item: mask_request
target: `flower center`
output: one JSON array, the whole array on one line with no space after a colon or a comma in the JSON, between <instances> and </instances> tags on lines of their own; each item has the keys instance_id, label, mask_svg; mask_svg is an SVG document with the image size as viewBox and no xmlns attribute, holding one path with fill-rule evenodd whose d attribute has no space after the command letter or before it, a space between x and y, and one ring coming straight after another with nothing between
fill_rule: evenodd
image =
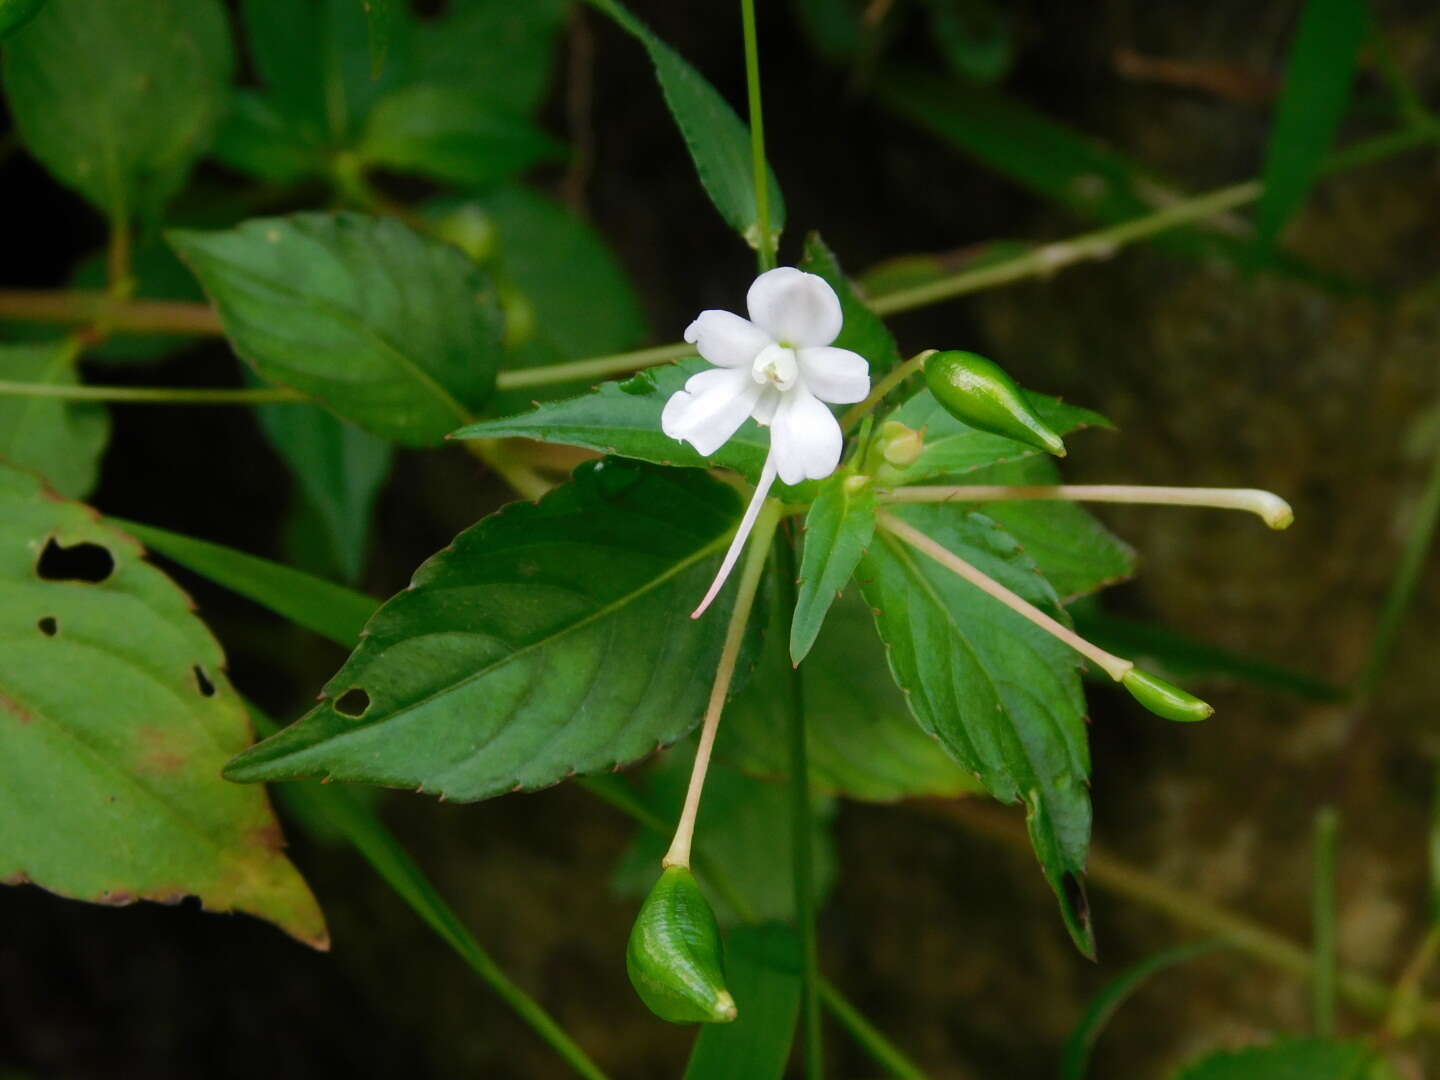
<instances>
[{"instance_id":1,"label":"flower center","mask_svg":"<svg viewBox=\"0 0 1440 1080\"><path fill-rule=\"evenodd\" d=\"M764 348L755 358L752 368L752 377L756 383L772 385L780 391L788 391L796 384L799 374L799 367L794 350L779 344L771 344Z\"/></svg>"}]
</instances>

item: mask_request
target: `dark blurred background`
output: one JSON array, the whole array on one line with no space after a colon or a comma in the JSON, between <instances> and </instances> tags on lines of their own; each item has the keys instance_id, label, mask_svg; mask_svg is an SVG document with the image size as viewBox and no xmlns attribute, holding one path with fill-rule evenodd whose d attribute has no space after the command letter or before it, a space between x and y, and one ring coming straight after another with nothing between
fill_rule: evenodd
<instances>
[{"instance_id":1,"label":"dark blurred background","mask_svg":"<svg viewBox=\"0 0 1440 1080\"><path fill-rule=\"evenodd\" d=\"M1142 553L1140 578L1107 594L1108 608L1338 683L1358 673L1440 423L1440 197L1436 153L1423 150L1325 181L1286 237L1289 251L1354 288L1135 247L1108 261L895 319L902 348L971 347L998 359L1025 384L1108 413L1122 430L1076 437L1065 470L1071 481L1257 486L1290 498L1298 521L1279 535L1240 515L1163 509L1105 509L1099 515ZM331 920L333 951L317 955L260 921L143 904L117 911L59 899L32 887L0 889L0 1063L11 1077L412 1076L560 1077L566 1069L346 848L309 844L291 831L291 851ZM1164 725L1105 688L1091 689L1096 845L1201 901L1223 903L1301 942L1309 932L1309 837L1315 808L1333 801L1343 810L1341 946L1344 965L1390 981L1425 925L1426 843L1440 686L1435 670L1440 574L1426 577L1383 688L1364 711L1219 681L1201 687L1218 712L1205 726ZM1096 883L1091 889L1102 959L1091 965L1071 947L1031 853L981 835L940 808L843 804L838 816L839 881L821 922L824 971L935 1077L1054 1076L1059 1047L1094 992L1130 963L1202 931ZM692 1035L651 1018L627 986L622 950L636 903L613 896L608 879L634 828L581 792L565 787L463 807L387 793L384 814L488 949L617 1078L677 1076ZM1004 90L1196 192L1257 174L1299 4L1289 1L1035 3L1012 4L1013 59ZM1061 239L1092 223L1028 192L896 114L852 64L830 62L785 0L759 4L770 154L790 207L783 261L796 259L803 231L818 227L852 273L897 254L931 252L961 261L973 246L1002 238ZM562 41L544 119L557 136L594 147L581 205L638 286L657 342L672 341L701 307L737 305L753 262L707 202L640 48L593 11L577 10ZM93 503L105 511L284 559L290 479L245 409L114 407L115 435ZM1196 1051L1307 1024L1305 985L1233 952L1187 966L1152 985L1121 1011L1101 1042L1093 1076L1157 1076ZM382 499L364 588L384 596L404 586L413 567L508 496L474 459L459 450L402 453ZM174 570L229 653L233 681L281 717L293 718L344 658L340 651L181 570ZM101 221L20 152L0 167L8 214L0 286L54 287L105 240ZM745 98L738 7L635 0L631 6L738 105ZM1429 101L1440 73L1434 4L1378 3L1375 16ZM160 364L105 369L105 382L239 385L225 346L206 343ZM884 66L942 70L927 24L912 11L885 47ZM1387 130L1382 89L1362 57L1360 102L1341 139ZM877 1070L838 1029L829 1030L830 1075L866 1078ZM533 174L551 192L576 183L561 165ZM223 189L240 181L208 164L198 183ZM1422 1047L1407 1053L1418 1077L1439 1059Z\"/></svg>"}]
</instances>

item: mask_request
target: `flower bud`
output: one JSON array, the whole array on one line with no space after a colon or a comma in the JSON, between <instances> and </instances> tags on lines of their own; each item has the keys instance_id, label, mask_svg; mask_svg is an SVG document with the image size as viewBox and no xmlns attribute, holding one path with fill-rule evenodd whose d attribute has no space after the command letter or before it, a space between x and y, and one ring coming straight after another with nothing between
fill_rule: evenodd
<instances>
[{"instance_id":1,"label":"flower bud","mask_svg":"<svg viewBox=\"0 0 1440 1080\"><path fill-rule=\"evenodd\" d=\"M973 427L1013 439L1057 456L1065 456L1064 445L1060 437L1039 418L1016 383L995 363L976 354L960 351L946 351L933 354L925 363L925 375L928 386L939 403L952 415Z\"/></svg>"},{"instance_id":2,"label":"flower bud","mask_svg":"<svg viewBox=\"0 0 1440 1080\"><path fill-rule=\"evenodd\" d=\"M472 203L466 203L448 213L434 225L435 235L460 249L477 263L483 263L496 254L498 239L495 227L491 218L483 209Z\"/></svg>"},{"instance_id":3,"label":"flower bud","mask_svg":"<svg viewBox=\"0 0 1440 1080\"><path fill-rule=\"evenodd\" d=\"M880 447L882 456L886 462L898 468L904 468L914 463L924 451L924 433L909 427L900 422L891 420L884 423L880 430Z\"/></svg>"},{"instance_id":4,"label":"flower bud","mask_svg":"<svg viewBox=\"0 0 1440 1080\"><path fill-rule=\"evenodd\" d=\"M0 0L0 38L3 38L26 23L38 13L45 0Z\"/></svg>"},{"instance_id":5,"label":"flower bud","mask_svg":"<svg viewBox=\"0 0 1440 1080\"><path fill-rule=\"evenodd\" d=\"M1127 691L1145 708L1156 715L1169 720L1183 722L1201 721L1213 714L1214 708L1207 703L1153 675L1136 668L1131 668L1121 680Z\"/></svg>"},{"instance_id":6,"label":"flower bud","mask_svg":"<svg viewBox=\"0 0 1440 1080\"><path fill-rule=\"evenodd\" d=\"M724 982L720 933L714 914L688 867L667 866L644 902L631 933L627 950L627 968L632 984L648 1008L660 1018L679 1024L701 1022L722 1023L736 1018L736 1005Z\"/></svg>"}]
</instances>

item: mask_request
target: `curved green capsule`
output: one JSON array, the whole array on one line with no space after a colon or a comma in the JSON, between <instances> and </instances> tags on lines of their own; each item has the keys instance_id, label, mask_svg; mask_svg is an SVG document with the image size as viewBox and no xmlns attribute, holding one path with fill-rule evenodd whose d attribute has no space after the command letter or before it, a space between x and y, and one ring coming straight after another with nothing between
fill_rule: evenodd
<instances>
[{"instance_id":1,"label":"curved green capsule","mask_svg":"<svg viewBox=\"0 0 1440 1080\"><path fill-rule=\"evenodd\" d=\"M44 4L45 0L0 0L0 39L7 37L10 33L22 26L35 16Z\"/></svg>"},{"instance_id":2,"label":"curved green capsule","mask_svg":"<svg viewBox=\"0 0 1440 1080\"><path fill-rule=\"evenodd\" d=\"M1204 720L1214 713L1213 707L1204 701L1153 675L1133 667L1123 676L1122 683L1126 689L1141 705L1154 714L1173 721L1192 722Z\"/></svg>"},{"instance_id":3,"label":"curved green capsule","mask_svg":"<svg viewBox=\"0 0 1440 1080\"><path fill-rule=\"evenodd\" d=\"M679 1024L702 1022L723 1023L736 1019L736 1005L724 982L720 934L716 918L688 867L666 867L641 909L631 933L627 950L627 969L634 988L649 1009L662 1019Z\"/></svg>"},{"instance_id":4,"label":"curved green capsule","mask_svg":"<svg viewBox=\"0 0 1440 1080\"><path fill-rule=\"evenodd\" d=\"M958 419L976 428L1013 439L1057 456L1064 456L1066 451L1061 437L1043 422L1029 404L1022 390L1005 371L992 361L976 354L962 351L943 351L930 356L924 366L926 381L933 395L946 410Z\"/></svg>"}]
</instances>

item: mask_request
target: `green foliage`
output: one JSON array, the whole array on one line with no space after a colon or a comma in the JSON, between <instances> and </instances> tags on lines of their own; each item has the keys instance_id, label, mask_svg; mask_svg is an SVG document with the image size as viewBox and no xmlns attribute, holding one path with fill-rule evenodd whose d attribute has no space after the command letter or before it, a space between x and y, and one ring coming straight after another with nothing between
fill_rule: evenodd
<instances>
[{"instance_id":1,"label":"green foliage","mask_svg":"<svg viewBox=\"0 0 1440 1080\"><path fill-rule=\"evenodd\" d=\"M360 0L369 19L369 37L372 75L377 78L383 70L384 61L394 35L396 24L400 17L406 0Z\"/></svg>"},{"instance_id":2,"label":"green foliage","mask_svg":"<svg viewBox=\"0 0 1440 1080\"><path fill-rule=\"evenodd\" d=\"M674 1023L727 1023L736 1019L736 1005L725 984L722 943L715 916L688 867L672 866L665 868L647 896L632 929L626 953L626 968L633 986L648 1008L661 1018Z\"/></svg>"},{"instance_id":3,"label":"green foliage","mask_svg":"<svg viewBox=\"0 0 1440 1080\"><path fill-rule=\"evenodd\" d=\"M1236 1051L1224 1051L1206 1057L1185 1067L1174 1075L1174 1080L1365 1080L1375 1059L1373 1052L1362 1042L1292 1039L1265 1046Z\"/></svg>"},{"instance_id":4,"label":"green foliage","mask_svg":"<svg viewBox=\"0 0 1440 1080\"><path fill-rule=\"evenodd\" d=\"M290 728L232 762L226 774L240 781L323 776L416 788L463 801L552 784L574 773L600 771L638 758L690 731L703 710L709 684L693 675L717 664L727 615L688 622L671 617L704 591L739 515L734 491L699 473L666 472L609 459L581 470L574 481L534 505L514 505L471 528L418 570L410 588L390 600L369 622L362 644L324 690L321 704Z\"/></svg>"},{"instance_id":5,"label":"green foliage","mask_svg":"<svg viewBox=\"0 0 1440 1080\"><path fill-rule=\"evenodd\" d=\"M217 0L68 0L49 4L5 47L4 85L12 114L27 148L61 181L79 192L114 221L154 216L182 186L195 160L206 149L222 112L233 61L225 12Z\"/></svg>"},{"instance_id":6,"label":"green foliage","mask_svg":"<svg viewBox=\"0 0 1440 1080\"><path fill-rule=\"evenodd\" d=\"M1077 660L1065 644L883 531L862 563L859 575L865 599L875 610L876 625L888 648L889 664L918 722L1003 802L1025 802L1032 842L1078 948L1092 956L1095 947L1079 885L1085 864L1091 819L1087 785L1089 764ZM1008 588L1063 622L1065 617L1053 590L1013 539L992 519L948 507L911 507L901 513L906 521Z\"/></svg>"},{"instance_id":7,"label":"green foliage","mask_svg":"<svg viewBox=\"0 0 1440 1080\"><path fill-rule=\"evenodd\" d=\"M0 459L39 471L59 493L73 497L83 497L94 487L110 430L109 414L103 405L38 396L0 395ZM24 345L0 345L0 379L11 382L71 386L78 384L75 365L79 346L71 339Z\"/></svg>"},{"instance_id":8,"label":"green foliage","mask_svg":"<svg viewBox=\"0 0 1440 1080\"><path fill-rule=\"evenodd\" d=\"M666 102L684 138L704 188L723 218L753 247L759 246L759 223L749 129L714 87L696 70L616 0L590 0L643 44L652 59ZM768 219L774 241L777 245L785 222L785 209L779 185L772 171L768 173Z\"/></svg>"},{"instance_id":9,"label":"green foliage","mask_svg":"<svg viewBox=\"0 0 1440 1080\"><path fill-rule=\"evenodd\" d=\"M1268 249L1275 241L1283 227L1300 208L1320 173L1348 104L1360 48L1365 38L1368 21L1366 0L1307 0L1290 56L1286 79L1269 139L1263 175L1264 190L1256 212L1257 235L1262 249Z\"/></svg>"},{"instance_id":10,"label":"green foliage","mask_svg":"<svg viewBox=\"0 0 1440 1080\"><path fill-rule=\"evenodd\" d=\"M844 320L840 335L833 343L835 347L849 349L869 360L871 379L878 379L902 361L894 338L884 323L865 303L856 287L844 273L834 253L817 233L812 232L807 236L801 268L825 279L836 292L841 304Z\"/></svg>"},{"instance_id":11,"label":"green foliage","mask_svg":"<svg viewBox=\"0 0 1440 1080\"><path fill-rule=\"evenodd\" d=\"M727 980L739 1014L734 1022L723 1026L707 1025L699 1034L684 1076L686 1080L779 1080L785 1074L798 1017L802 990L800 941L793 930L779 923L735 928L726 941Z\"/></svg>"},{"instance_id":12,"label":"green foliage","mask_svg":"<svg viewBox=\"0 0 1440 1080\"><path fill-rule=\"evenodd\" d=\"M0 41L29 22L39 11L46 0L0 0Z\"/></svg>"},{"instance_id":13,"label":"green foliage","mask_svg":"<svg viewBox=\"0 0 1440 1080\"><path fill-rule=\"evenodd\" d=\"M492 391L500 358L500 314L495 287L488 274L452 246L420 235L396 221L349 214L302 213L285 218L256 219L223 232L172 231L168 239L195 272L219 310L226 332L237 352L264 378L311 394L334 412L383 438L410 445L432 445L481 407Z\"/></svg>"},{"instance_id":14,"label":"green foliage","mask_svg":"<svg viewBox=\"0 0 1440 1080\"><path fill-rule=\"evenodd\" d=\"M857 477L848 470L840 470L822 482L805 519L803 548L797 596L789 633L789 651L792 662L798 666L810 651L834 600L849 583L874 534L875 524L875 495L868 477Z\"/></svg>"},{"instance_id":15,"label":"green foliage","mask_svg":"<svg viewBox=\"0 0 1440 1080\"><path fill-rule=\"evenodd\" d=\"M225 676L223 654L179 588L143 559L139 545L80 505L60 500L29 473L0 465L0 635L0 721L6 747L0 779L0 813L8 824L0 859L0 878L12 884L30 881L65 896L113 905L145 899L173 902L193 893L212 911L245 911L276 923L301 940L323 949L328 940L321 914L305 883L281 852L281 838L263 791L222 782L220 764L251 741L246 711Z\"/></svg>"}]
</instances>

